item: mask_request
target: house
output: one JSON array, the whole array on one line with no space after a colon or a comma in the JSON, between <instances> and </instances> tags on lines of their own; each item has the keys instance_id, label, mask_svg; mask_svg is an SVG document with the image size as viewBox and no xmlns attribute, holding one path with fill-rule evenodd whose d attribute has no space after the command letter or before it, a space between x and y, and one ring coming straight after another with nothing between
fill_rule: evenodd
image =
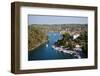
<instances>
[{"instance_id":1,"label":"house","mask_svg":"<svg viewBox=\"0 0 100 76\"><path fill-rule=\"evenodd\" d=\"M82 51L81 46L77 44L74 49L74 50L78 51Z\"/></svg>"},{"instance_id":2,"label":"house","mask_svg":"<svg viewBox=\"0 0 100 76\"><path fill-rule=\"evenodd\" d=\"M73 40L78 38L80 35L81 34L76 33L78 34L74 34L73 36Z\"/></svg>"},{"instance_id":3,"label":"house","mask_svg":"<svg viewBox=\"0 0 100 76\"><path fill-rule=\"evenodd\" d=\"M64 31L60 31L60 34L63 34L67 32L63 30Z\"/></svg>"},{"instance_id":4,"label":"house","mask_svg":"<svg viewBox=\"0 0 100 76\"><path fill-rule=\"evenodd\" d=\"M81 46L77 44L75 47L78 48L82 47Z\"/></svg>"}]
</instances>

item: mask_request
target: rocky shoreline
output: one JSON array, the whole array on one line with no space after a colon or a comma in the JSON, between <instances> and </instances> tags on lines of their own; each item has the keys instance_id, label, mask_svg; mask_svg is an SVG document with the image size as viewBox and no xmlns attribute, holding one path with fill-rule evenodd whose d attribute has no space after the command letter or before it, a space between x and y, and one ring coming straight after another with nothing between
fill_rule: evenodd
<instances>
[{"instance_id":1,"label":"rocky shoreline","mask_svg":"<svg viewBox=\"0 0 100 76\"><path fill-rule=\"evenodd\" d=\"M67 53L72 55L72 54L79 59L83 58L81 57L79 52L77 51L83 51L81 50L76 51L78 50L72 50L74 51L67 49L69 48L63 48L63 46L58 47L54 45L53 44L52 48L60 52Z\"/></svg>"}]
</instances>

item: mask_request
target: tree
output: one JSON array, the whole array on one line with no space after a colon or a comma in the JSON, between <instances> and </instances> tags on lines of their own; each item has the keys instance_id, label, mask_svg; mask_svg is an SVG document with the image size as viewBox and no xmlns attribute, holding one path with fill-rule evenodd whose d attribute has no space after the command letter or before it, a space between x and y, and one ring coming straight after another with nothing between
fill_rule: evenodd
<instances>
[{"instance_id":1,"label":"tree","mask_svg":"<svg viewBox=\"0 0 100 76\"><path fill-rule=\"evenodd\" d=\"M84 31L84 33L83 31L78 39L80 40L80 45L81 43L82 49L87 58L88 54L88 35L86 31Z\"/></svg>"},{"instance_id":2,"label":"tree","mask_svg":"<svg viewBox=\"0 0 100 76\"><path fill-rule=\"evenodd\" d=\"M71 36L70 35L69 33L66 33L61 36L63 36L63 40L69 40Z\"/></svg>"}]
</instances>

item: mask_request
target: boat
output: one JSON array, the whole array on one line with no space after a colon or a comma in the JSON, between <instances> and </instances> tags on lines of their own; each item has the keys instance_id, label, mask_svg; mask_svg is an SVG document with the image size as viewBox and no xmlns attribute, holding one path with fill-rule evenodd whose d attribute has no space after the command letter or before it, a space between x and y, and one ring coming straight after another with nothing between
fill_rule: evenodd
<instances>
[{"instance_id":1,"label":"boat","mask_svg":"<svg viewBox=\"0 0 100 76\"><path fill-rule=\"evenodd\" d=\"M48 47L48 44L46 44L46 47Z\"/></svg>"}]
</instances>

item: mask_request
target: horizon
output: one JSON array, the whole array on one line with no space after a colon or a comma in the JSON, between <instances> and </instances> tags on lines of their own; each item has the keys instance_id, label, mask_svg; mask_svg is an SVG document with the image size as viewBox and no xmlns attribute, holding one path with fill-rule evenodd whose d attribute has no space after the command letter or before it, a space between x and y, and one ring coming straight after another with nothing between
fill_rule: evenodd
<instances>
[{"instance_id":1,"label":"horizon","mask_svg":"<svg viewBox=\"0 0 100 76\"><path fill-rule=\"evenodd\" d=\"M83 17L69 16L51 16L37 15L29 15L28 18L28 25L35 24L42 24L40 25L46 24L50 25L57 24L88 24L88 17Z\"/></svg>"},{"instance_id":2,"label":"horizon","mask_svg":"<svg viewBox=\"0 0 100 76\"><path fill-rule=\"evenodd\" d=\"M89 25L87 24L29 24L32 25Z\"/></svg>"}]
</instances>

